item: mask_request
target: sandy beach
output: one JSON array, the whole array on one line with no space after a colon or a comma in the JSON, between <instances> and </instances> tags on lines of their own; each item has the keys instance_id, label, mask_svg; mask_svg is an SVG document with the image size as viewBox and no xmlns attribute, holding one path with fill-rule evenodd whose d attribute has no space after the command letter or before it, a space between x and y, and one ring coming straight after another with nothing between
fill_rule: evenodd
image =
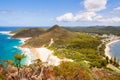
<instances>
[{"instance_id":1,"label":"sandy beach","mask_svg":"<svg viewBox=\"0 0 120 80\"><path fill-rule=\"evenodd\" d=\"M47 65L52 65L56 66L60 64L61 60L52 54L54 52L44 47L38 48L28 47L26 48L22 47L18 48L21 49L26 56L27 56L26 61L27 65L31 64L33 60L37 59L41 59L42 62L46 62L49 64ZM26 40L31 39L29 37L27 38L19 38L23 43L24 44Z\"/></svg>"},{"instance_id":2,"label":"sandy beach","mask_svg":"<svg viewBox=\"0 0 120 80\"><path fill-rule=\"evenodd\" d=\"M53 52L55 51L50 50L45 47L34 48L32 47L16 47L18 48L23 51L21 52L26 55L25 64L27 65L32 64L33 61L37 59L39 59L43 62L47 62L48 65L52 65L57 66L62 62L60 61L68 61L73 62L73 60L65 58L66 59L60 59L56 56L53 55ZM22 44L22 45L26 43L24 42L31 38L32 37L28 37L26 38L17 38L21 40ZM4 31L0 32L0 33L5 34L12 36L16 34L11 34L10 32L12 31ZM52 42L51 44L51 41L49 47L53 42L53 41L51 38Z\"/></svg>"},{"instance_id":3,"label":"sandy beach","mask_svg":"<svg viewBox=\"0 0 120 80\"><path fill-rule=\"evenodd\" d=\"M29 47L28 49L28 47L26 48L21 47L18 49L21 49L23 53L27 56L26 59L26 60L25 64L29 65L30 64L34 61L33 60L39 59L43 62L47 62L49 64L47 65L52 65L56 66L60 64L61 60L52 54L54 52L44 47L38 48Z\"/></svg>"},{"instance_id":4,"label":"sandy beach","mask_svg":"<svg viewBox=\"0 0 120 80\"><path fill-rule=\"evenodd\" d=\"M73 60L65 58L66 59L60 59L56 56L53 55L53 52L55 51L50 50L45 47L36 48L30 47L26 47L28 48L24 47L26 48L22 47L20 48L27 57L26 60L26 64L28 65L32 63L33 61L34 60L39 59L43 62L45 62L49 65L51 65L58 66L61 62L62 61L68 61L73 62ZM23 43L24 44L26 40L30 39L32 37L27 37L29 38L19 38ZM53 41L51 38L50 45L49 46L53 43ZM52 40L52 43L51 42Z\"/></svg>"},{"instance_id":5,"label":"sandy beach","mask_svg":"<svg viewBox=\"0 0 120 80\"><path fill-rule=\"evenodd\" d=\"M56 56L55 56L51 53L53 53L53 51L48 49L44 47L40 47L42 48L36 48L36 52L37 51L42 62L47 62L49 64L47 65L52 65L56 66L60 64L61 60Z\"/></svg>"},{"instance_id":6,"label":"sandy beach","mask_svg":"<svg viewBox=\"0 0 120 80\"><path fill-rule=\"evenodd\" d=\"M63 58L65 59L60 59L56 56L53 55L53 52L55 51L50 50L45 47L35 48L31 47L23 48L24 47L20 48L27 57L26 60L26 64L28 65L32 63L33 61L34 60L39 59L43 62L45 62L49 65L51 65L58 66L62 61L69 62L67 61L72 62L74 61L71 59Z\"/></svg>"},{"instance_id":7,"label":"sandy beach","mask_svg":"<svg viewBox=\"0 0 120 80\"><path fill-rule=\"evenodd\" d=\"M112 57L110 54L110 45L119 41L120 41L120 39L116 39L116 40L111 41L105 45L106 49L105 47L105 54L110 60Z\"/></svg>"},{"instance_id":8,"label":"sandy beach","mask_svg":"<svg viewBox=\"0 0 120 80\"><path fill-rule=\"evenodd\" d=\"M23 44L26 43L24 42L31 38L32 37L29 37L25 38L17 38L20 39Z\"/></svg>"}]
</instances>

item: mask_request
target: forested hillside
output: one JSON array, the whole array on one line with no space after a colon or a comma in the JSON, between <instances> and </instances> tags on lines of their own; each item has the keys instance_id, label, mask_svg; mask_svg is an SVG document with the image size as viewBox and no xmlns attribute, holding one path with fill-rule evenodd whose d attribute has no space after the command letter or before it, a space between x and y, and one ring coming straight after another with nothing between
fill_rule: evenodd
<instances>
[{"instance_id":1,"label":"forested hillside","mask_svg":"<svg viewBox=\"0 0 120 80\"><path fill-rule=\"evenodd\" d=\"M118 35L119 37L120 33L120 27L116 27L112 26L114 27L110 26L106 26L102 27L97 26L95 27L67 27L66 29L73 31L81 32L90 33L103 34L111 34Z\"/></svg>"},{"instance_id":2,"label":"forested hillside","mask_svg":"<svg viewBox=\"0 0 120 80\"><path fill-rule=\"evenodd\" d=\"M26 37L31 37L31 39L27 40L25 44L21 47L29 47L38 48L44 45L44 47L54 51L53 54L59 58L62 59L69 59L73 60L73 62L65 61L61 62L60 65L56 66L51 65L47 66L44 66L48 63L44 63L39 59L35 60L31 65L18 67L16 64L16 63L10 61L4 62L7 63L7 66L0 65L0 79L4 80L8 79L6 80L25 80L48 80L46 79L53 80L80 80L78 79L85 80L119 80L120 78L120 77L119 73L116 72L106 68L107 64L109 64L108 59L104 54L104 50L105 46L102 46L100 49L100 55L98 52L98 47L102 42L101 43L101 38L98 36L92 35L92 34L88 34L87 29L89 32L89 29L90 29L91 32L89 33L94 33L92 32L98 30L97 34L99 31L99 29L94 28L80 29L73 29L69 28L69 30L68 30L57 25L55 25L52 27L44 31L43 29L25 29L19 30L14 32L17 38ZM53 42L50 47L48 44L50 43L50 42L52 38ZM21 58L18 54L17 56L18 60L21 60L22 56ZM108 28L104 28L105 29L103 30L107 30L111 31ZM103 28L99 28L102 30ZM42 30L43 32L40 31Z\"/></svg>"}]
</instances>

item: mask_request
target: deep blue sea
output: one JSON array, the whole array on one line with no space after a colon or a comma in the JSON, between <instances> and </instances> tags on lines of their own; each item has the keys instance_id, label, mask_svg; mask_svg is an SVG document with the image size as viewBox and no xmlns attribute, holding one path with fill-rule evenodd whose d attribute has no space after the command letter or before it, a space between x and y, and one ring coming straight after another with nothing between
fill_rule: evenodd
<instances>
[{"instance_id":1,"label":"deep blue sea","mask_svg":"<svg viewBox=\"0 0 120 80\"><path fill-rule=\"evenodd\" d=\"M116 42L110 45L110 55L114 56L115 57L120 60L120 41Z\"/></svg>"},{"instance_id":2,"label":"deep blue sea","mask_svg":"<svg viewBox=\"0 0 120 80\"><path fill-rule=\"evenodd\" d=\"M18 39L14 39L10 37L12 36L9 35L1 33L4 31L6 32L7 31L13 31L24 27L18 27L16 26L12 27L4 26L0 26L0 64L4 64L3 60L11 60L15 61L14 56L16 53L22 54L21 53L23 52L21 50L17 48L18 46L22 45L22 42ZM24 64L27 58L23 60L22 63L23 64ZM43 26L45 28L49 28L47 26ZM27 28L29 28L28 26Z\"/></svg>"},{"instance_id":3,"label":"deep blue sea","mask_svg":"<svg viewBox=\"0 0 120 80\"><path fill-rule=\"evenodd\" d=\"M1 60L13 60L14 62L15 58L14 60L14 55L17 53L21 54L23 52L16 47L22 45L22 42L18 39L14 39L10 37L10 35L0 33L0 62L1 64ZM120 60L120 41L117 42L110 45L110 55L114 56L115 57ZM4 27L0 26L0 32L3 31L11 31L16 30L24 27Z\"/></svg>"},{"instance_id":4,"label":"deep blue sea","mask_svg":"<svg viewBox=\"0 0 120 80\"><path fill-rule=\"evenodd\" d=\"M0 64L1 62L2 64L1 60L13 60L14 62L15 58L14 60L14 55L17 53L21 54L23 52L16 47L19 46L23 43L18 39L14 39L10 37L12 36L5 34L1 33L3 31L12 31L20 28L22 27L0 27Z\"/></svg>"},{"instance_id":5,"label":"deep blue sea","mask_svg":"<svg viewBox=\"0 0 120 80\"><path fill-rule=\"evenodd\" d=\"M1 34L0 32L0 50L1 48L0 53L0 59L4 60L9 59L13 60L13 57L15 53L21 53L21 51L16 47L19 46L22 44L20 40L18 39L11 39L9 35Z\"/></svg>"}]
</instances>

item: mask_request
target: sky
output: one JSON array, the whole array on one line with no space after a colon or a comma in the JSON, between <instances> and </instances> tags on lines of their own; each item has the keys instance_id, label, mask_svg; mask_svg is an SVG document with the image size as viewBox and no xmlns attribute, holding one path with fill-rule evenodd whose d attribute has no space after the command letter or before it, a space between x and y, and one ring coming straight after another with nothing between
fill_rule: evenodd
<instances>
[{"instance_id":1,"label":"sky","mask_svg":"<svg viewBox=\"0 0 120 80\"><path fill-rule=\"evenodd\" d=\"M51 26L57 24L63 26L93 26L97 25L102 26L102 25L107 26L120 26L120 0L0 0L0 26Z\"/></svg>"}]
</instances>

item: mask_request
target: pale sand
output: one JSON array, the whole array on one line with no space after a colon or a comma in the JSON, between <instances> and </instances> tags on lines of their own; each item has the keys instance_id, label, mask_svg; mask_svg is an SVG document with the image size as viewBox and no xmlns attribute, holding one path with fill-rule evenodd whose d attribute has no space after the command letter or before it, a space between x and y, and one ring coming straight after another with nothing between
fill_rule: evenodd
<instances>
[{"instance_id":1,"label":"pale sand","mask_svg":"<svg viewBox=\"0 0 120 80\"><path fill-rule=\"evenodd\" d=\"M26 48L20 47L18 48L23 51L21 52L26 55L25 65L26 64L27 65L32 64L34 60L39 59L40 59L40 55L39 54L36 50L36 48L31 48L33 47Z\"/></svg>"},{"instance_id":2,"label":"pale sand","mask_svg":"<svg viewBox=\"0 0 120 80\"><path fill-rule=\"evenodd\" d=\"M114 40L110 42L105 45L106 49L105 47L105 54L110 60L112 57L110 54L110 45L116 42L120 41L120 39L116 39L118 40Z\"/></svg>"},{"instance_id":3,"label":"pale sand","mask_svg":"<svg viewBox=\"0 0 120 80\"><path fill-rule=\"evenodd\" d=\"M18 48L23 51L21 52L26 55L25 64L27 65L32 64L32 61L36 59L34 53L32 53L32 51L28 48L24 48L20 47Z\"/></svg>"},{"instance_id":4,"label":"pale sand","mask_svg":"<svg viewBox=\"0 0 120 80\"><path fill-rule=\"evenodd\" d=\"M9 33L12 31L0 31L1 34L6 34L11 36L15 34L13 34Z\"/></svg>"},{"instance_id":5,"label":"pale sand","mask_svg":"<svg viewBox=\"0 0 120 80\"><path fill-rule=\"evenodd\" d=\"M49 66L50 65L58 66L62 61L67 62L73 62L73 60L71 59L66 59L68 58L61 59L54 55L53 54L54 51L48 49L44 47L40 48L36 48L37 51L39 55L41 60L43 61L41 62L47 62Z\"/></svg>"},{"instance_id":6,"label":"pale sand","mask_svg":"<svg viewBox=\"0 0 120 80\"><path fill-rule=\"evenodd\" d=\"M21 51L22 49L23 54L25 54L27 56L25 64L27 65L32 64L33 61L37 59L39 59L43 62L47 62L49 64L47 65L52 65L56 66L60 64L61 60L52 54L54 52L44 47L40 48L30 48L32 47L26 48L21 48L20 46Z\"/></svg>"},{"instance_id":7,"label":"pale sand","mask_svg":"<svg viewBox=\"0 0 120 80\"><path fill-rule=\"evenodd\" d=\"M32 64L33 61L37 59L39 59L43 62L45 62L49 65L51 65L58 66L62 61L69 62L73 62L73 60L65 58L64 59L60 59L56 56L53 55L53 51L48 49L44 47L38 48L31 48L33 47L25 48L21 48L20 46L20 48L27 57L26 59L26 63L25 64L27 65Z\"/></svg>"},{"instance_id":8,"label":"pale sand","mask_svg":"<svg viewBox=\"0 0 120 80\"><path fill-rule=\"evenodd\" d=\"M108 63L107 68L109 68L115 71L120 73L120 69L111 64L109 64Z\"/></svg>"},{"instance_id":9,"label":"pale sand","mask_svg":"<svg viewBox=\"0 0 120 80\"><path fill-rule=\"evenodd\" d=\"M31 38L32 37L29 37L25 38L17 38L20 39L23 44L26 43L24 42Z\"/></svg>"},{"instance_id":10,"label":"pale sand","mask_svg":"<svg viewBox=\"0 0 120 80\"><path fill-rule=\"evenodd\" d=\"M47 65L52 65L56 66L60 64L61 60L56 56L55 57L52 53L54 52L44 47L41 48L36 48L37 51L39 55L41 60L43 61L41 62L47 62L49 64Z\"/></svg>"},{"instance_id":11,"label":"pale sand","mask_svg":"<svg viewBox=\"0 0 120 80\"><path fill-rule=\"evenodd\" d=\"M39 59L43 62L47 62L48 65L52 65L57 66L62 62L60 61L68 61L73 62L73 60L65 58L64 59L60 59L56 56L53 55L53 51L48 49L44 47L39 48L27 47L28 48L24 47L26 48L21 47L17 47L22 50L23 54L25 54L27 56L26 59L25 65L26 64L27 65L32 64L33 61L37 59ZM17 38L21 40L23 44L24 44L26 40L30 39L32 37L29 37L25 38ZM50 44L51 46L54 42L52 38Z\"/></svg>"}]
</instances>

